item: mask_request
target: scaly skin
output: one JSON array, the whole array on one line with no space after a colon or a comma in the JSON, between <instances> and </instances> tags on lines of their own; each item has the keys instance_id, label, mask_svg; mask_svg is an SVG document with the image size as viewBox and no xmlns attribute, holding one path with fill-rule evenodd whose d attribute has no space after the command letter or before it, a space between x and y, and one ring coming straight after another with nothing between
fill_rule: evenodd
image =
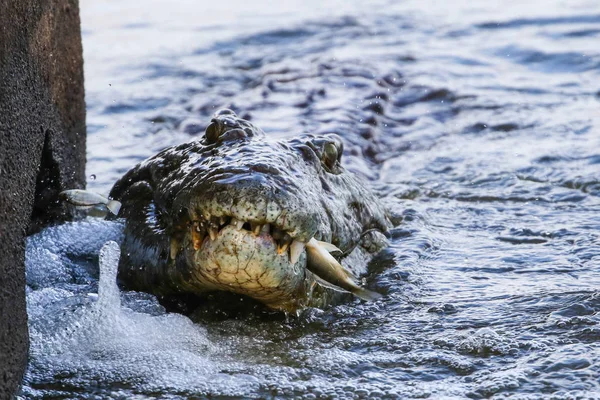
<instances>
[{"instance_id":1,"label":"scaly skin","mask_svg":"<svg viewBox=\"0 0 600 400\"><path fill-rule=\"evenodd\" d=\"M336 292L322 286L307 268L306 252L302 251L296 263L291 263L289 245L295 240L304 244L311 238L335 244L342 252L341 259L344 266L357 276L366 272L367 259L386 244L383 234L390 226L384 208L358 177L341 167L342 143L338 135L310 136L288 140L268 141L263 131L226 109L216 114L202 139L169 148L144 161L125 174L113 187L110 197L123 203L120 216L125 218L125 235L120 266L120 278L128 287L162 296L186 293L201 295L214 290L224 290L249 296L275 309L294 311L309 306L322 307L332 301Z\"/></svg>"}]
</instances>

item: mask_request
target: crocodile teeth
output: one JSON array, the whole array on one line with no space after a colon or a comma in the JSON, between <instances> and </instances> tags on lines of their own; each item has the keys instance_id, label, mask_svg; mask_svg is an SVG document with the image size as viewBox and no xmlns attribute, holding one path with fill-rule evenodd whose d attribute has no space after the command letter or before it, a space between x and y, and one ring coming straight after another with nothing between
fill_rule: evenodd
<instances>
[{"instance_id":1,"label":"crocodile teeth","mask_svg":"<svg viewBox=\"0 0 600 400\"><path fill-rule=\"evenodd\" d=\"M191 235L194 249L197 250L201 247L202 241L204 240L205 234L203 230L201 228L199 223L198 222L194 222L192 226Z\"/></svg>"},{"instance_id":2,"label":"crocodile teeth","mask_svg":"<svg viewBox=\"0 0 600 400\"><path fill-rule=\"evenodd\" d=\"M242 230L244 223L244 221L240 221L233 219L231 223L237 230Z\"/></svg>"},{"instance_id":3,"label":"crocodile teeth","mask_svg":"<svg viewBox=\"0 0 600 400\"><path fill-rule=\"evenodd\" d=\"M259 234L261 230L261 225L257 223L251 223L251 230L253 231L254 235L259 235Z\"/></svg>"},{"instance_id":4,"label":"crocodile teeth","mask_svg":"<svg viewBox=\"0 0 600 400\"><path fill-rule=\"evenodd\" d=\"M294 240L291 245L290 248L290 261L293 265L297 262L305 248L305 243L302 242L298 240Z\"/></svg>"},{"instance_id":5,"label":"crocodile teeth","mask_svg":"<svg viewBox=\"0 0 600 400\"><path fill-rule=\"evenodd\" d=\"M261 233L264 233L269 234L270 232L270 224L267 224L263 225L261 229Z\"/></svg>"},{"instance_id":6,"label":"crocodile teeth","mask_svg":"<svg viewBox=\"0 0 600 400\"><path fill-rule=\"evenodd\" d=\"M278 245L277 251L278 255L282 255L282 254L286 253L289 246L288 244L281 244L283 245Z\"/></svg>"},{"instance_id":7,"label":"crocodile teeth","mask_svg":"<svg viewBox=\"0 0 600 400\"><path fill-rule=\"evenodd\" d=\"M277 250L278 254L281 255L287 252L288 248L292 241L292 239L290 235L289 234L285 234L283 238L282 238Z\"/></svg>"},{"instance_id":8,"label":"crocodile teeth","mask_svg":"<svg viewBox=\"0 0 600 400\"><path fill-rule=\"evenodd\" d=\"M218 229L213 227L211 227L207 230L209 231L209 235L212 241L216 240L218 233Z\"/></svg>"}]
</instances>

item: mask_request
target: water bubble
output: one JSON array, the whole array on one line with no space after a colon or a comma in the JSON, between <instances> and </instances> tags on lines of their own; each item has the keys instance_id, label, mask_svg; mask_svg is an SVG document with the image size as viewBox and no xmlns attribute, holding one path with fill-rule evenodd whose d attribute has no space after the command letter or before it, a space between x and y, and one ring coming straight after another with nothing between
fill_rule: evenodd
<instances>
[{"instance_id":1,"label":"water bubble","mask_svg":"<svg viewBox=\"0 0 600 400\"><path fill-rule=\"evenodd\" d=\"M97 177L96 174L91 174L89 178L89 179L93 181L94 179L95 181Z\"/></svg>"}]
</instances>

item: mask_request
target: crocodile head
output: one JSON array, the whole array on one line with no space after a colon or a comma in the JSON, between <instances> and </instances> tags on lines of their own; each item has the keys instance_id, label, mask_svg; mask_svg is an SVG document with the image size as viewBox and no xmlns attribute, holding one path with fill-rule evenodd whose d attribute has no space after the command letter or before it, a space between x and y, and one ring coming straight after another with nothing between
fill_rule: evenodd
<instances>
[{"instance_id":1,"label":"crocodile head","mask_svg":"<svg viewBox=\"0 0 600 400\"><path fill-rule=\"evenodd\" d=\"M338 249L338 260L357 253L366 254L380 248L384 241L382 233L389 228L389 221L382 206L360 179L342 166L343 143L338 135L308 136L287 140L268 140L263 131L228 110L222 110L214 116L202 139L170 148L143 162L125 175L114 187L110 195L123 203L122 214L126 219L124 259L121 266L121 275L130 286L155 293L188 292L201 294L214 290L229 291L249 296L273 308L291 311L307 306L324 304L328 291L339 287L351 291L333 277L321 272L319 249ZM364 266L347 265L341 269L350 276L362 273ZM365 264L364 257L353 257L354 261Z\"/></svg>"}]
</instances>

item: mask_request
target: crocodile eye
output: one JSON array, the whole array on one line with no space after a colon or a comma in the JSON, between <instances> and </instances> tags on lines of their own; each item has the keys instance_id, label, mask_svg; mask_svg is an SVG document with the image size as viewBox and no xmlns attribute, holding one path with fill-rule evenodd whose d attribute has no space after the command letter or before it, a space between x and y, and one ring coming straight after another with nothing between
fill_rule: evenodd
<instances>
[{"instance_id":1,"label":"crocodile eye","mask_svg":"<svg viewBox=\"0 0 600 400\"><path fill-rule=\"evenodd\" d=\"M338 149L335 143L330 142L324 144L323 149L322 157L322 161L326 167L330 170L334 170L339 160L340 156Z\"/></svg>"},{"instance_id":2,"label":"crocodile eye","mask_svg":"<svg viewBox=\"0 0 600 400\"><path fill-rule=\"evenodd\" d=\"M205 136L206 140L210 143L216 143L221 133L221 131L220 126L218 122L213 120L208 126L205 131Z\"/></svg>"}]
</instances>

